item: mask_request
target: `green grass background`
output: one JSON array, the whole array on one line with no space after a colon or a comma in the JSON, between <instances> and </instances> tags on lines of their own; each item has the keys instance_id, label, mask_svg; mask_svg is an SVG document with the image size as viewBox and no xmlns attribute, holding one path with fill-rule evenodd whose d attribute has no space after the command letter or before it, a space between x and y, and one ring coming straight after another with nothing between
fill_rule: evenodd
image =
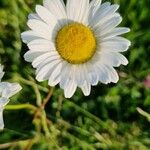
<instances>
[{"instance_id":1,"label":"green grass background","mask_svg":"<svg viewBox=\"0 0 150 150\"><path fill-rule=\"evenodd\" d=\"M79 88L71 100L64 99L62 90L58 87L52 89L48 87L47 82L39 83L35 81L35 71L30 64L24 61L23 56L27 49L26 45L21 42L20 33L27 30L26 22L28 14L34 10L36 4L42 4L42 0L0 0L0 61L5 67L6 73L2 81L18 82L22 85L23 89L20 93L13 97L4 112L5 130L0 132L0 149L7 150L55 150L59 149L66 150L150 150L150 117L148 111L150 114L150 89L144 86L143 81L150 73L150 0L111 0L111 2L120 4L120 8L119 11L123 17L123 21L121 26L126 26L131 28L131 32L125 36L133 43L129 50L125 54L129 61L129 65L125 67L121 66L117 70L120 76L120 81L116 84L105 85L101 84L92 88L91 96L85 98ZM51 90L52 95L49 101L45 106L45 109L40 109L40 107L49 90ZM137 106L146 112L140 111L141 115L137 110ZM39 111L38 115L34 116L38 109Z\"/></svg>"}]
</instances>

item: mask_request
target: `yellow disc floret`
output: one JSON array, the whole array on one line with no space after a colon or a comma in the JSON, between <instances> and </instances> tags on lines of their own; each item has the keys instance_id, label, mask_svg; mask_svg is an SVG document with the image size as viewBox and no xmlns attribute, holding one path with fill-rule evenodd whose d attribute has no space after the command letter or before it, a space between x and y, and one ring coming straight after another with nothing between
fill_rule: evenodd
<instances>
[{"instance_id":1,"label":"yellow disc floret","mask_svg":"<svg viewBox=\"0 0 150 150\"><path fill-rule=\"evenodd\" d=\"M56 48L61 57L68 62L72 64L79 64L84 63L91 59L95 53L96 49L96 39L92 31L89 27L82 25L84 24L77 23L74 23L66 25L59 30L57 35L56 38Z\"/></svg>"}]
</instances>

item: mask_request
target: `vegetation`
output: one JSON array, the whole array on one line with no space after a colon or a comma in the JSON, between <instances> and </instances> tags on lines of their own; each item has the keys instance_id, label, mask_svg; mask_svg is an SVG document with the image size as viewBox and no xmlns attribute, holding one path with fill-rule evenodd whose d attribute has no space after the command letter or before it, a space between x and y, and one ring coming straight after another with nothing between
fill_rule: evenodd
<instances>
[{"instance_id":1,"label":"vegetation","mask_svg":"<svg viewBox=\"0 0 150 150\"><path fill-rule=\"evenodd\" d=\"M120 26L126 26L131 28L131 32L125 36L132 41L132 45L129 51L125 53L126 56L129 60L129 65L125 67L121 66L118 70L120 77L119 83L107 85L100 84L92 89L91 95L88 97L84 97L80 89L78 89L74 97L68 100L64 98L62 90L58 87L52 88L48 87L47 82L39 83L35 80L35 71L30 64L24 61L23 56L27 49L26 45L21 42L20 33L27 29L26 23L28 14L34 10L36 4L42 4L42 0L0 0L0 61L5 67L6 74L3 80L13 82L18 82L23 86L23 90L18 94L12 98L4 113L5 129L4 131L0 131L0 149L7 150L85 150L150 150L150 88L146 87L144 83L145 78L150 74L150 47L149 43L150 39L150 32L149 23L150 17L149 0L113 0L110 2L120 4L120 12L123 17L123 22Z\"/></svg>"}]
</instances>

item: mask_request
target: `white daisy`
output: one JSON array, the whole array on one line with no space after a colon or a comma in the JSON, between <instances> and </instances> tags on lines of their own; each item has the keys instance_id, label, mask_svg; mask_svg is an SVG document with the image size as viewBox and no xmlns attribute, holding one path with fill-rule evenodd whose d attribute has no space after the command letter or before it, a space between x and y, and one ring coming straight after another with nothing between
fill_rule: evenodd
<instances>
[{"instance_id":1,"label":"white daisy","mask_svg":"<svg viewBox=\"0 0 150 150\"><path fill-rule=\"evenodd\" d=\"M107 84L112 82L115 83L117 82L119 78L117 73L113 67L117 67L121 65L128 65L128 60L119 52L123 52L128 49L131 42L119 35L129 32L129 28L120 27L116 27L121 23L122 19L120 15L116 12L120 6L116 4L112 5L108 2L101 4L101 0L92 0L90 3L89 0L68 0L66 6L62 0L44 0L44 6L36 5L36 13L29 15L27 24L31 30L22 33L22 37L23 41L28 44L29 50L24 56L25 60L32 63L33 67L36 68L36 79L41 82L41 81L48 80L48 85L53 86L59 84L62 89L64 89L65 97L70 98L75 92L77 87L81 88L85 96L89 96L91 89L91 85L93 86L97 85L99 81L102 83Z\"/></svg>"},{"instance_id":2,"label":"white daisy","mask_svg":"<svg viewBox=\"0 0 150 150\"><path fill-rule=\"evenodd\" d=\"M0 130L4 128L3 116L3 112L4 108L7 104L9 102L9 98L14 95L22 89L20 85L17 83L11 83L5 82L1 82L1 80L4 74L3 70L3 66L0 65Z\"/></svg>"}]
</instances>

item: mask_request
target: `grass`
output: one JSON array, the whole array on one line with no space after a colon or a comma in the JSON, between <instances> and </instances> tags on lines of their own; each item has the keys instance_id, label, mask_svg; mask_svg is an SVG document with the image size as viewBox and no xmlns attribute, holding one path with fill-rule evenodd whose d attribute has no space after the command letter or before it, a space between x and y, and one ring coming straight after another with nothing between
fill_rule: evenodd
<instances>
[{"instance_id":1,"label":"grass","mask_svg":"<svg viewBox=\"0 0 150 150\"><path fill-rule=\"evenodd\" d=\"M39 83L35 80L35 71L30 64L24 61L23 56L27 49L26 45L21 42L20 33L27 29L26 23L28 14L33 11L36 4L42 4L42 0L10 0L12 1L0 0L0 61L5 67L6 73L4 79L5 81L18 82L23 86L23 90L10 100L12 101L7 106L4 113L5 126L5 130L0 132L0 149L9 150L53 150L57 149L68 150L150 150L150 124L149 120L150 106L150 89L145 87L143 83L144 79L150 74L150 61L149 57L150 53L150 45L149 47L150 34L149 23L150 17L149 0L143 0L139 1L135 0L111 0L111 2L120 4L120 8L119 11L123 17L123 21L121 26L126 26L131 28L131 32L125 36L132 41L132 45L129 51L125 53L126 56L129 60L129 65L125 67L122 66L117 69L121 78L117 84L104 85L100 84L92 89L91 95L88 97L84 97L81 91L78 89L75 95L69 101L63 97L63 91L58 87L53 88L48 87L47 82Z\"/></svg>"}]
</instances>

